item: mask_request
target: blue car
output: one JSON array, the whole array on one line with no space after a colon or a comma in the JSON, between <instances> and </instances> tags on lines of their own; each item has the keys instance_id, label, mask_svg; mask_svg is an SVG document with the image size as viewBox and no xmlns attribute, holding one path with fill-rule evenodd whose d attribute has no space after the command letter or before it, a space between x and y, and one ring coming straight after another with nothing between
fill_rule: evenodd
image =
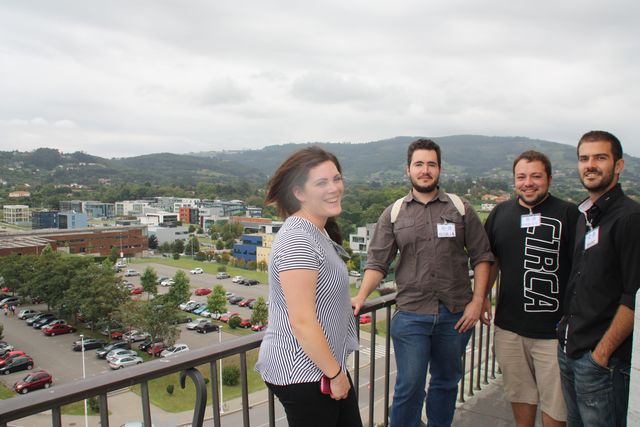
<instances>
[{"instance_id":1,"label":"blue car","mask_svg":"<svg viewBox=\"0 0 640 427\"><path fill-rule=\"evenodd\" d=\"M193 314L198 314L198 315L202 313L202 312L206 310L207 306L206 305L202 305L204 306L199 307L192 311Z\"/></svg>"}]
</instances>

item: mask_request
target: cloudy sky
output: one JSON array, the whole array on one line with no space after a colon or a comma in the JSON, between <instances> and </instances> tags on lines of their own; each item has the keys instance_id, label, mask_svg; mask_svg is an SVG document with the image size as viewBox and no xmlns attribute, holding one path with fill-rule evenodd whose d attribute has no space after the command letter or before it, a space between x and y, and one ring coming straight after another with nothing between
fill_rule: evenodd
<instances>
[{"instance_id":1,"label":"cloudy sky","mask_svg":"<svg viewBox=\"0 0 640 427\"><path fill-rule=\"evenodd\" d=\"M573 144L588 129L607 129L619 136L627 153L640 155L640 127L637 120L640 97L640 30L637 1L458 1L388 1L366 0L308 2L289 0L224 2L220 1L14 1L0 2L0 150L29 150L46 146L69 152L79 150L106 157L123 157L156 152L189 152L253 148L282 143L316 141L360 143L402 135L444 136L456 134L515 135Z\"/></svg>"}]
</instances>

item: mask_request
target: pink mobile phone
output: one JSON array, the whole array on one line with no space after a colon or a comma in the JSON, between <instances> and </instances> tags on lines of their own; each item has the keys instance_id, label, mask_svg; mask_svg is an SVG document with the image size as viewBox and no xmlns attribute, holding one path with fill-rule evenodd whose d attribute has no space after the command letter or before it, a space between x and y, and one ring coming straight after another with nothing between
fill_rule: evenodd
<instances>
[{"instance_id":1,"label":"pink mobile phone","mask_svg":"<svg viewBox=\"0 0 640 427\"><path fill-rule=\"evenodd\" d=\"M331 388L330 381L331 381L327 376L323 375L320 381L320 390L322 394L326 394L327 395L331 394Z\"/></svg>"}]
</instances>

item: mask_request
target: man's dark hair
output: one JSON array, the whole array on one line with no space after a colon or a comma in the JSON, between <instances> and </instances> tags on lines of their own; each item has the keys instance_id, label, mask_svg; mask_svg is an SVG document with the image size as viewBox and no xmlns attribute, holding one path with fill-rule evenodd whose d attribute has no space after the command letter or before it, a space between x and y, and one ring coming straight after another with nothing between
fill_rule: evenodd
<instances>
[{"instance_id":1,"label":"man's dark hair","mask_svg":"<svg viewBox=\"0 0 640 427\"><path fill-rule=\"evenodd\" d=\"M584 134L579 141L577 148L577 153L579 156L579 149L581 145L585 142L597 142L601 141L610 143L611 149L613 155L614 163L623 157L623 151L622 146L618 138L612 134L605 131L596 130L594 131L590 131Z\"/></svg>"},{"instance_id":2,"label":"man's dark hair","mask_svg":"<svg viewBox=\"0 0 640 427\"><path fill-rule=\"evenodd\" d=\"M525 160L529 162L538 161L542 162L546 171L547 177L552 177L552 168L551 163L547 156L540 152L533 150L528 150L519 155L514 161L512 171L515 176L515 168L518 162L522 160Z\"/></svg>"},{"instance_id":3,"label":"man's dark hair","mask_svg":"<svg viewBox=\"0 0 640 427\"><path fill-rule=\"evenodd\" d=\"M436 152L437 158L438 167L441 167L441 153L439 145L433 141L429 139L418 139L410 144L408 148L407 157L407 165L410 166L413 153L417 150L428 150Z\"/></svg>"}]
</instances>

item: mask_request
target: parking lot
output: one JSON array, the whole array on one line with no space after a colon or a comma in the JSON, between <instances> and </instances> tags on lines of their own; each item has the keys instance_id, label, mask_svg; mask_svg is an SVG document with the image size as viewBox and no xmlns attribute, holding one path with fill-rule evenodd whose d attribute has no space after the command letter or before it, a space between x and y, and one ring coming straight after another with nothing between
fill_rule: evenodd
<instances>
[{"instance_id":1,"label":"parking lot","mask_svg":"<svg viewBox=\"0 0 640 427\"><path fill-rule=\"evenodd\" d=\"M69 382L82 378L82 353L72 351L72 343L80 338L77 333L48 337L39 330L34 329L15 316L1 316L0 322L4 325L4 339L14 346L16 350L22 350L34 359L34 369L43 369L53 375L54 385ZM217 284L222 284L226 290L245 297L257 298L261 296L268 299L268 285L245 286L232 283L231 279L216 279L214 274L189 275L187 270L192 291L200 287L212 288ZM185 343L192 349L218 343L218 334L201 334L187 330L183 323L180 327L181 332L177 342ZM85 355L86 377L107 373L112 371L104 360L96 358L94 350L86 350ZM149 265L155 269L158 276L173 277L178 268L156 264L130 265L140 273ZM24 377L27 371L20 371L7 375L0 376L0 380L9 387L20 378ZM238 312L242 318L248 318L252 315L250 309L227 304L227 309ZM125 278L136 286L140 286L140 276L134 276ZM221 335L223 342L235 338L232 334L224 333L224 327ZM18 308L33 308L46 311L46 305L30 306L26 305ZM206 302L207 296L192 296L191 299L200 302ZM158 286L159 293L165 293L170 288ZM131 298L147 299L148 295L144 293ZM198 317L187 313L192 319ZM137 342L133 347L137 349Z\"/></svg>"}]
</instances>

